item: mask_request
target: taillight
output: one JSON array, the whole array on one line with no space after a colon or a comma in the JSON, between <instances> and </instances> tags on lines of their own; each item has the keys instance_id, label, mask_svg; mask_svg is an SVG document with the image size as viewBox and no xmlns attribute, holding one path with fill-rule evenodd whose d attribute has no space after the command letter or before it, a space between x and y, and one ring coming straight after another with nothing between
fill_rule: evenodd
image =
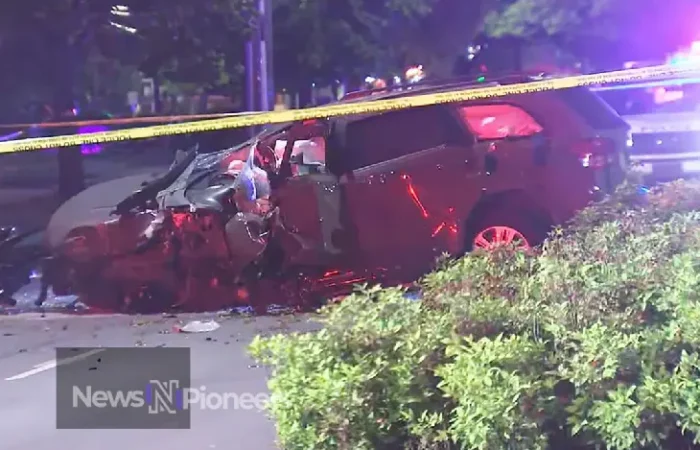
<instances>
[{"instance_id":1,"label":"taillight","mask_svg":"<svg viewBox=\"0 0 700 450\"><path fill-rule=\"evenodd\" d=\"M615 146L614 141L604 138L594 138L581 141L577 143L572 147L572 151L576 154L583 167L589 167L595 169L599 169L607 166L615 152Z\"/></svg>"}]
</instances>

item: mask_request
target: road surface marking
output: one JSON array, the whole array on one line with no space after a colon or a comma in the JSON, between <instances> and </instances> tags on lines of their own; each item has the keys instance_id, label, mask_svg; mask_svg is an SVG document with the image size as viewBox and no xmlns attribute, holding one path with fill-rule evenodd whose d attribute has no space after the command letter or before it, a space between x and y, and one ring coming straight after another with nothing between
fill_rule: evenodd
<instances>
[{"instance_id":1,"label":"road surface marking","mask_svg":"<svg viewBox=\"0 0 700 450\"><path fill-rule=\"evenodd\" d=\"M53 360L48 361L35 365L33 369L27 371L11 377L5 378L5 381L13 381L26 378L33 375L55 368L59 366L68 364L85 359L93 355L103 352L106 349L94 349L87 352L79 354L69 358L64 358L59 361Z\"/></svg>"}]
</instances>

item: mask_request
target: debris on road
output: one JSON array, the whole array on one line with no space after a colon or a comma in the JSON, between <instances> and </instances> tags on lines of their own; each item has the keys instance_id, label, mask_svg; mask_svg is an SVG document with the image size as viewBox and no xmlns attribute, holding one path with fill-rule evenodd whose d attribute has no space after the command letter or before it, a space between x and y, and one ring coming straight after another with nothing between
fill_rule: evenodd
<instances>
[{"instance_id":1,"label":"debris on road","mask_svg":"<svg viewBox=\"0 0 700 450\"><path fill-rule=\"evenodd\" d=\"M294 309L288 306L280 305L276 305L274 304L269 306L268 305L267 312L269 315L283 315L292 314L294 313Z\"/></svg>"},{"instance_id":2,"label":"debris on road","mask_svg":"<svg viewBox=\"0 0 700 450\"><path fill-rule=\"evenodd\" d=\"M178 332L191 333L202 333L211 332L216 330L221 327L216 321L212 320L205 322L197 320L190 322L183 326L178 328Z\"/></svg>"},{"instance_id":3,"label":"debris on road","mask_svg":"<svg viewBox=\"0 0 700 450\"><path fill-rule=\"evenodd\" d=\"M222 318L226 318L244 316L255 316L255 309L251 306L239 306L222 310L217 313L218 317ZM280 315L293 314L296 310L290 306L271 304L266 307L265 313L269 315Z\"/></svg>"},{"instance_id":4,"label":"debris on road","mask_svg":"<svg viewBox=\"0 0 700 450\"><path fill-rule=\"evenodd\" d=\"M40 306L36 305L35 301L41 289L40 280L36 278L32 278L29 283L17 290L12 297L13 302L9 302L3 301L0 294L0 315L11 315L29 312L56 312L82 314L89 312L97 312L88 309L86 305L79 301L78 297L74 295L57 296L50 289L47 294L47 298Z\"/></svg>"}]
</instances>

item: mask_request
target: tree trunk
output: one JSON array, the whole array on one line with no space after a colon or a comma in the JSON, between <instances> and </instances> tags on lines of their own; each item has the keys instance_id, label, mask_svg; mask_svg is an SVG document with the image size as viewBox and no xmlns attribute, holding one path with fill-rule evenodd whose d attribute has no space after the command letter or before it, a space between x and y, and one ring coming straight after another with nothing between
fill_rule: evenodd
<instances>
[{"instance_id":1,"label":"tree trunk","mask_svg":"<svg viewBox=\"0 0 700 450\"><path fill-rule=\"evenodd\" d=\"M59 195L62 200L66 200L73 197L85 188L85 180L83 162L83 156L81 152L81 147L69 147L58 149L59 191Z\"/></svg>"},{"instance_id":2,"label":"tree trunk","mask_svg":"<svg viewBox=\"0 0 700 450\"><path fill-rule=\"evenodd\" d=\"M58 149L58 192L61 199L66 200L74 196L85 188L85 177L83 163L83 157L80 146ZM55 78L53 98L53 107L56 121L71 120L71 118L64 115L73 109L74 105L73 90L73 74L71 64L59 61L55 66L59 72ZM74 134L78 130L74 128L60 129L59 134Z\"/></svg>"},{"instance_id":3,"label":"tree trunk","mask_svg":"<svg viewBox=\"0 0 700 450\"><path fill-rule=\"evenodd\" d=\"M154 112L155 115L159 115L162 110L162 105L160 91L160 87L161 87L159 78L157 73L155 73L152 78L153 80L154 92L153 90Z\"/></svg>"},{"instance_id":4,"label":"tree trunk","mask_svg":"<svg viewBox=\"0 0 700 450\"><path fill-rule=\"evenodd\" d=\"M204 114L208 113L208 102L209 98L208 91L204 90L202 90L199 96L198 101L197 113L200 114Z\"/></svg>"}]
</instances>

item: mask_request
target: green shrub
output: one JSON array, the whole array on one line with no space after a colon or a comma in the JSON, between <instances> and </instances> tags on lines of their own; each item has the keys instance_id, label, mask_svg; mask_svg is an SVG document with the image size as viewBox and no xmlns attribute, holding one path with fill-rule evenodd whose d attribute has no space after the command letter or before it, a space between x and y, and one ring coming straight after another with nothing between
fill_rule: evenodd
<instances>
[{"instance_id":1,"label":"green shrub","mask_svg":"<svg viewBox=\"0 0 700 450\"><path fill-rule=\"evenodd\" d=\"M251 348L254 356L273 368L271 414L277 422L280 442L285 449L370 449L395 448L428 449L618 449L689 448L700 433L700 212L700 182L675 182L641 197L631 185L623 186L615 196L580 213L568 227L558 230L538 251L522 252L506 248L474 253L455 261L442 260L439 269L422 279L423 302L407 300L400 289L364 288L337 305L324 308L319 315L325 326L321 332L256 339Z\"/></svg>"},{"instance_id":2,"label":"green shrub","mask_svg":"<svg viewBox=\"0 0 700 450\"><path fill-rule=\"evenodd\" d=\"M404 438L413 426L420 428L416 435L432 432L433 421L426 428L424 421L439 416L445 401L437 388L438 380L434 374L437 363L442 360L450 327L446 317L424 307L421 303L405 299L402 290L373 288L350 296L339 305L325 308L319 314L325 327L317 333L291 336L279 335L254 341L252 348L261 361L276 367L276 372L269 384L272 392L271 409L280 430L280 438L287 448L350 449L374 449L378 445L389 445Z\"/></svg>"}]
</instances>

